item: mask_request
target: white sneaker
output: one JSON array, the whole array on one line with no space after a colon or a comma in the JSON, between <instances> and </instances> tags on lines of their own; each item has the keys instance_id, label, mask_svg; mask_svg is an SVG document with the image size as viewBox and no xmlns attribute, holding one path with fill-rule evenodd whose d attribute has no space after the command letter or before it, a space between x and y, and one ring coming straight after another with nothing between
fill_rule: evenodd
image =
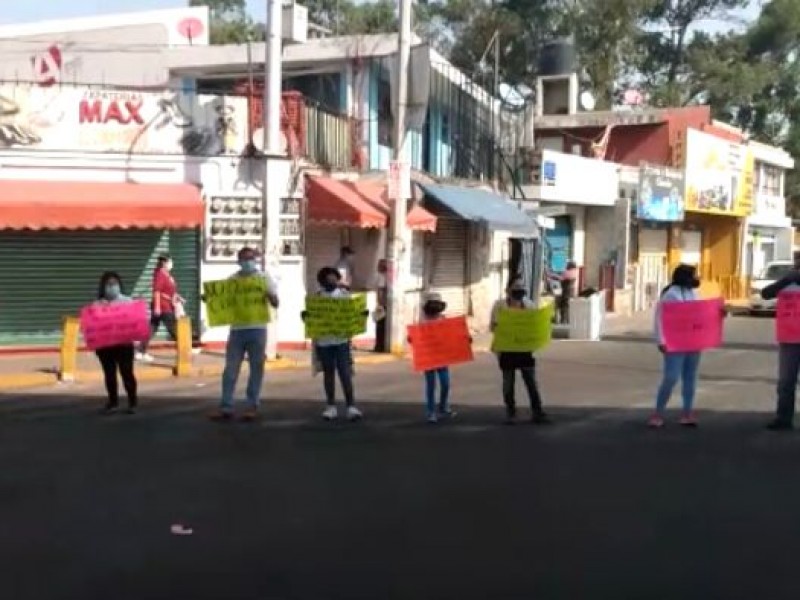
<instances>
[{"instance_id":1,"label":"white sneaker","mask_svg":"<svg viewBox=\"0 0 800 600\"><path fill-rule=\"evenodd\" d=\"M140 360L144 361L142 362L150 363L154 362L155 358L152 355L148 354L143 354Z\"/></svg>"},{"instance_id":2,"label":"white sneaker","mask_svg":"<svg viewBox=\"0 0 800 600\"><path fill-rule=\"evenodd\" d=\"M332 421L338 419L338 410L336 406L327 406L322 415L323 419L327 421Z\"/></svg>"},{"instance_id":3,"label":"white sneaker","mask_svg":"<svg viewBox=\"0 0 800 600\"><path fill-rule=\"evenodd\" d=\"M347 417L349 421L357 421L363 418L363 414L358 408L354 406L347 407Z\"/></svg>"}]
</instances>

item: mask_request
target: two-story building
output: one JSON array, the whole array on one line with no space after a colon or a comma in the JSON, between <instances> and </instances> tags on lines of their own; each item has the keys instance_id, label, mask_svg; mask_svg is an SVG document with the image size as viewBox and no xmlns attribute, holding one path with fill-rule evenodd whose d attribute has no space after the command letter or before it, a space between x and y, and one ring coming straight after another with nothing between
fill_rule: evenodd
<instances>
[{"instance_id":1,"label":"two-story building","mask_svg":"<svg viewBox=\"0 0 800 600\"><path fill-rule=\"evenodd\" d=\"M0 268L1 290L0 344L51 343L57 338L62 318L92 297L97 276L106 269L119 269L133 294L147 296L154 259L163 251L175 255L177 279L202 342L215 343L226 337L224 328L207 329L199 295L202 282L225 277L235 270L235 251L245 244L254 246L270 259L265 266L278 277L284 302L277 319L276 339L285 346L305 343L299 311L319 266L336 261L340 245L353 245L360 258L356 268L361 289L367 289L378 258L384 255L390 203L387 175L391 125L391 70L397 41L391 36L309 40L285 45L283 117L280 125L285 152L267 157L259 149L263 133L258 75L264 72L265 44L207 47L208 10L187 8L0 28L0 50L9 58L0 65L0 251L8 256ZM445 293L454 312L470 315L476 328L487 325L490 302L501 294L508 274L509 236L535 237L537 228L523 212L488 185L498 167L488 149L500 119L492 117L496 105L483 91L419 43L414 50L409 143L415 183L409 207L407 320L415 319L419 296L428 289ZM59 259L21 261L18 257L39 257L47 253ZM48 281L47 304L41 302L41 281Z\"/></svg>"}]
</instances>

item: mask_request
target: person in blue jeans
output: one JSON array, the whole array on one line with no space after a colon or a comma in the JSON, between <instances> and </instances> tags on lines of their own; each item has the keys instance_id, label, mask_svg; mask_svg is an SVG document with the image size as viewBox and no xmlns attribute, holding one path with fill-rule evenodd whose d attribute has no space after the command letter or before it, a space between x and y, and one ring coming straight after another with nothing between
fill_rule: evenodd
<instances>
[{"instance_id":1,"label":"person in blue jeans","mask_svg":"<svg viewBox=\"0 0 800 600\"><path fill-rule=\"evenodd\" d=\"M330 336L312 340L315 357L321 366L326 403L322 416L327 421L333 421L338 418L339 412L336 403L336 376L338 375L345 399L347 420L352 421L360 421L363 417L363 412L355 405L353 379L353 364L350 339ZM320 287L318 294L325 297L338 298L349 298L350 292L341 285L342 276L339 270L333 267L324 267L317 273L317 280ZM300 316L305 320L307 314L304 310Z\"/></svg>"},{"instance_id":2,"label":"person in blue jeans","mask_svg":"<svg viewBox=\"0 0 800 600\"><path fill-rule=\"evenodd\" d=\"M247 408L240 418L244 421L254 421L258 416L261 390L264 376L267 338L266 323L257 325L231 326L226 347L225 366L222 377L222 394L219 408L209 416L212 420L223 421L232 419L234 415L234 395L243 360L247 356L249 367L249 374L246 391ZM277 285L270 275L259 271L256 250L245 246L238 253L239 270L232 278L255 277L263 277L266 282L266 292L264 301L274 308L278 308L279 304Z\"/></svg>"},{"instance_id":3,"label":"person in blue jeans","mask_svg":"<svg viewBox=\"0 0 800 600\"><path fill-rule=\"evenodd\" d=\"M683 408L680 420L681 425L687 427L697 427L697 420L693 410L701 352L670 352L666 349L662 330L661 315L664 303L673 302L691 302L699 299L696 290L701 285L694 266L681 264L675 268L670 284L663 290L656 308L655 321L656 338L659 350L663 355L663 377L657 392L655 411L648 421L648 426L652 428L662 428L665 424L664 413L677 381L682 380L682 390Z\"/></svg>"},{"instance_id":4,"label":"person in blue jeans","mask_svg":"<svg viewBox=\"0 0 800 600\"><path fill-rule=\"evenodd\" d=\"M441 368L424 371L427 423L436 424L442 418L447 418L455 416L455 412L451 408L449 403L450 385L450 371L448 367ZM444 318L444 312L446 308L446 304L439 293L427 293L424 299L422 322L429 322ZM438 379L439 397L437 405L437 381ZM413 339L409 337L408 342L413 345Z\"/></svg>"}]
</instances>

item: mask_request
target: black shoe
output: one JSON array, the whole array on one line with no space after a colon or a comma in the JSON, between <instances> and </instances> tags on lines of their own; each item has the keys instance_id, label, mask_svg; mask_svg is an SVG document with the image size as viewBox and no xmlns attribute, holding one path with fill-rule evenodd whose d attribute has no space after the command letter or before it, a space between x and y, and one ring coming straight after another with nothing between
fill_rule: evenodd
<instances>
[{"instance_id":1,"label":"black shoe","mask_svg":"<svg viewBox=\"0 0 800 600\"><path fill-rule=\"evenodd\" d=\"M505 421L504 419L504 424L507 425L515 425L516 423L516 412L512 411L507 411Z\"/></svg>"},{"instance_id":2,"label":"black shoe","mask_svg":"<svg viewBox=\"0 0 800 600\"><path fill-rule=\"evenodd\" d=\"M130 415L135 415L137 411L137 410L136 406L129 406L126 411L127 414Z\"/></svg>"},{"instance_id":3,"label":"black shoe","mask_svg":"<svg viewBox=\"0 0 800 600\"><path fill-rule=\"evenodd\" d=\"M784 431L793 430L794 426L792 422L780 418L776 418L767 424L766 429L773 431Z\"/></svg>"},{"instance_id":4,"label":"black shoe","mask_svg":"<svg viewBox=\"0 0 800 600\"><path fill-rule=\"evenodd\" d=\"M531 421L533 424L542 425L552 424L552 420L550 418L546 413L542 412L537 412L531 417Z\"/></svg>"},{"instance_id":5,"label":"black shoe","mask_svg":"<svg viewBox=\"0 0 800 600\"><path fill-rule=\"evenodd\" d=\"M112 415L118 411L118 405L109 403L104 406L99 412L102 415Z\"/></svg>"}]
</instances>

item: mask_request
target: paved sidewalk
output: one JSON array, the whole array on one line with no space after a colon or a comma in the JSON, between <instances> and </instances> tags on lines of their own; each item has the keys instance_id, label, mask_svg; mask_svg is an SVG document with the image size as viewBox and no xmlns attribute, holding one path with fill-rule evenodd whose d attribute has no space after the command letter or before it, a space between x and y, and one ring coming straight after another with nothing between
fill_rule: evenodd
<instances>
[{"instance_id":1,"label":"paved sidewalk","mask_svg":"<svg viewBox=\"0 0 800 600\"><path fill-rule=\"evenodd\" d=\"M49 385L58 382L59 366L59 354L55 352L45 353L17 354L0 355L0 391ZM652 314L648 312L626 317L608 314L605 324L605 336L612 339L616 337L645 337L652 334ZM156 359L154 363L137 363L137 377L143 381L173 378L174 350L166 347L152 351ZM220 376L224 366L224 350L208 350L193 356L193 376ZM310 351L287 351L281 352L277 360L268 362L268 370L278 370L310 368ZM95 355L89 351L78 354L77 380L81 382L98 381L103 378ZM356 364L366 365L389 362L401 358L387 354L377 354L362 350L355 350L354 355ZM476 353L489 352L491 344L491 333L482 333L474 336L473 348ZM566 337L565 328L557 327L553 334L557 339Z\"/></svg>"}]
</instances>

